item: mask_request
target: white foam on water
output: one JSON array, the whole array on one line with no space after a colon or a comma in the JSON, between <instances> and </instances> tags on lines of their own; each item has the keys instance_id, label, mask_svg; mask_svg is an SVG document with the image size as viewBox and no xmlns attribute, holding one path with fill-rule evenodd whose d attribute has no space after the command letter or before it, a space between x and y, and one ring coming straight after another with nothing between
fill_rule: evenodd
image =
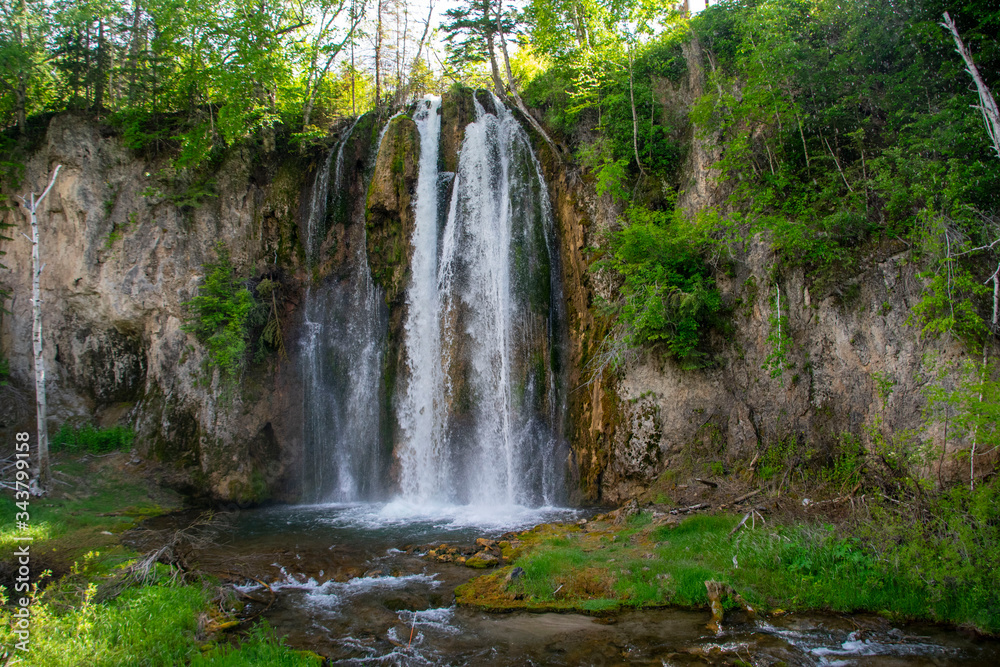
<instances>
[{"instance_id":1,"label":"white foam on water","mask_svg":"<svg viewBox=\"0 0 1000 667\"><path fill-rule=\"evenodd\" d=\"M569 520L576 516L578 512L572 509L553 507L532 508L514 504L508 505L459 505L428 503L415 503L403 498L386 504L381 508L376 519L391 524L411 524L415 522L423 522L438 528L477 528L485 530L500 531L515 530L557 520Z\"/></svg>"},{"instance_id":2,"label":"white foam on water","mask_svg":"<svg viewBox=\"0 0 1000 667\"><path fill-rule=\"evenodd\" d=\"M414 646L406 646L404 642L391 638L389 639L397 646L387 653L380 653L381 649L367 642L371 640L364 640L352 637L347 637L340 641L341 645L351 650L366 652L367 656L337 659L337 664L380 665L432 665L438 663L423 656L415 650Z\"/></svg>"},{"instance_id":3,"label":"white foam on water","mask_svg":"<svg viewBox=\"0 0 1000 667\"><path fill-rule=\"evenodd\" d=\"M449 634L461 634L461 629L452 624L455 608L451 607L433 608L420 611L401 611L397 613L400 620L408 626L415 628L426 628Z\"/></svg>"},{"instance_id":4,"label":"white foam on water","mask_svg":"<svg viewBox=\"0 0 1000 667\"><path fill-rule=\"evenodd\" d=\"M765 622L759 622L758 627L761 632L780 637L793 646L818 659L818 664L828 667L855 664L858 659L873 657L889 657L932 656L941 657L958 654L957 649L928 643L925 638L913 636L893 637L874 632L869 638L862 637L857 631L844 634L818 628L811 632L807 630L795 630L777 627Z\"/></svg>"},{"instance_id":5,"label":"white foam on water","mask_svg":"<svg viewBox=\"0 0 1000 667\"><path fill-rule=\"evenodd\" d=\"M529 507L514 504L466 505L417 501L402 497L386 503L373 503L353 504L337 503L295 506L296 512L314 512L316 522L333 527L363 528L369 530L400 527L416 533L422 528L431 534L440 529L446 530L469 529L487 532L503 532L528 528L543 523L558 521L573 521L583 514L583 510L555 506ZM428 539L436 539L429 534Z\"/></svg>"}]
</instances>

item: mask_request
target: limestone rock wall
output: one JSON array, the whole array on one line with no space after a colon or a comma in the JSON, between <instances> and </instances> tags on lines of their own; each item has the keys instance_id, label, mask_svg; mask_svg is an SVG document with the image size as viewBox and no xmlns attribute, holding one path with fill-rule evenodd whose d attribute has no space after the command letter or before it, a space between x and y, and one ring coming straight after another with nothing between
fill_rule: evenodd
<instances>
[{"instance_id":1,"label":"limestone rock wall","mask_svg":"<svg viewBox=\"0 0 1000 667\"><path fill-rule=\"evenodd\" d=\"M294 424L285 422L286 407L295 403L295 383L287 377L285 364L249 373L238 391L227 392L203 369L204 349L182 327L185 315L182 302L196 295L204 263L217 260L216 243L224 243L241 274L282 273L292 293L295 289L298 197L310 167L307 159L261 160L246 146L231 148L217 172L211 193L194 204L181 200L159 174L169 161L140 159L92 120L66 113L52 119L44 143L29 156L20 191L41 191L53 166L62 164L58 179L40 211L43 313L50 433L66 420L93 418L109 424L122 418L137 429L139 455L160 461L177 487L222 498L250 499L287 490L294 465ZM2 324L2 344L10 363L13 383L23 396L34 394L31 343L31 248L19 232L29 227L21 211L6 211L3 219L16 225L12 241L3 241L7 270L1 278L14 295Z\"/></svg>"}]
</instances>

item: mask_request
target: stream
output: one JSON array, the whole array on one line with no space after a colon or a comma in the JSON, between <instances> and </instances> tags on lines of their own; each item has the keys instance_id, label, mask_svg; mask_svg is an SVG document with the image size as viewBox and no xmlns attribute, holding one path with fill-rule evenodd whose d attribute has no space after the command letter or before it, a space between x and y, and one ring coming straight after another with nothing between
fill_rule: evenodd
<instances>
[{"instance_id":1,"label":"stream","mask_svg":"<svg viewBox=\"0 0 1000 667\"><path fill-rule=\"evenodd\" d=\"M409 665L844 665L887 666L1000 665L1000 643L932 624L894 624L879 616L812 613L752 619L739 612L728 612L720 635L706 628L709 610L662 609L619 612L604 618L571 613L490 613L454 606L454 587L481 573L460 565L430 561L421 555L437 544L461 545L546 522L578 520L585 511L561 509L492 508L487 513L468 507L440 506L427 509L398 502L386 504L282 506L240 511L215 528L211 544L195 549L189 560L200 569L240 582L237 588L274 630L295 648L312 650L338 664ZM148 529L168 531L192 521L189 514L149 520Z\"/></svg>"}]
</instances>

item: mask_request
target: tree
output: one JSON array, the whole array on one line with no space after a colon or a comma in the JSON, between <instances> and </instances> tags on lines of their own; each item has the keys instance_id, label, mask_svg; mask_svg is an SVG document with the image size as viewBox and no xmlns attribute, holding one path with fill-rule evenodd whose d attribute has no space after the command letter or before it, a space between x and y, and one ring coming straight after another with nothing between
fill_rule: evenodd
<instances>
[{"instance_id":1,"label":"tree","mask_svg":"<svg viewBox=\"0 0 1000 667\"><path fill-rule=\"evenodd\" d=\"M449 50L448 63L460 70L470 64L489 63L494 89L498 96L504 96L504 86L500 73L495 52L495 40L498 35L507 34L513 31L515 24L512 18L498 9L494 12L492 0L468 0L468 4L448 9L445 13L449 20L442 25Z\"/></svg>"},{"instance_id":2,"label":"tree","mask_svg":"<svg viewBox=\"0 0 1000 667\"><path fill-rule=\"evenodd\" d=\"M0 14L4 18L0 23L0 92L7 97L20 133L24 134L29 106L29 90L44 54L47 21L45 5L29 0L0 0ZM5 106L0 99L0 105Z\"/></svg>"},{"instance_id":3,"label":"tree","mask_svg":"<svg viewBox=\"0 0 1000 667\"><path fill-rule=\"evenodd\" d=\"M305 85L302 116L302 123L305 128L309 125L319 90L334 61L349 41L353 40L355 32L364 17L366 6L365 2L358 4L351 0L316 0L302 6L302 15L318 15L311 37L303 41L300 47L302 67L305 74ZM348 13L346 28L341 32L338 28L337 20L346 9Z\"/></svg>"},{"instance_id":4,"label":"tree","mask_svg":"<svg viewBox=\"0 0 1000 667\"><path fill-rule=\"evenodd\" d=\"M956 49L965 63L966 67L976 86L980 103L978 107L983 117L986 129L997 157L1000 158L1000 111L992 94L982 77L970 51L963 42L956 25L948 12L944 12L944 26L950 31L956 44ZM990 331L994 334L998 333L998 311L1000 311L1000 263L997 268L985 282L993 281L993 305ZM987 383L988 365L988 346L984 341L983 350L983 363L980 375L980 386L977 405L983 405L984 393L983 386ZM974 430L972 447L970 455L970 488L975 489L975 463L976 451L980 436L980 429L978 423ZM987 245L969 252L985 249L991 249L1000 243L1000 238Z\"/></svg>"},{"instance_id":5,"label":"tree","mask_svg":"<svg viewBox=\"0 0 1000 667\"><path fill-rule=\"evenodd\" d=\"M36 391L36 407L38 450L38 463L39 485L43 493L48 490L50 479L50 468L47 427L47 409L43 350L40 278L43 266L40 262L37 210L52 189L62 165L56 165L48 185L38 199L32 191L27 198L20 197L28 213L32 234L30 240L32 244L32 294L33 322L32 332Z\"/></svg>"}]
</instances>

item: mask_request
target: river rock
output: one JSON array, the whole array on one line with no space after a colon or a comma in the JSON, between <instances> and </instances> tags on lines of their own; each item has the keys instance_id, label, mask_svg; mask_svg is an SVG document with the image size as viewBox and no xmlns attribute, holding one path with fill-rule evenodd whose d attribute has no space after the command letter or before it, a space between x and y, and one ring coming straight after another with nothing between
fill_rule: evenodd
<instances>
[{"instance_id":1,"label":"river rock","mask_svg":"<svg viewBox=\"0 0 1000 667\"><path fill-rule=\"evenodd\" d=\"M498 565L500 560L497 556L485 550L478 553L465 561L466 566L478 569L484 569L490 567L494 567Z\"/></svg>"}]
</instances>

